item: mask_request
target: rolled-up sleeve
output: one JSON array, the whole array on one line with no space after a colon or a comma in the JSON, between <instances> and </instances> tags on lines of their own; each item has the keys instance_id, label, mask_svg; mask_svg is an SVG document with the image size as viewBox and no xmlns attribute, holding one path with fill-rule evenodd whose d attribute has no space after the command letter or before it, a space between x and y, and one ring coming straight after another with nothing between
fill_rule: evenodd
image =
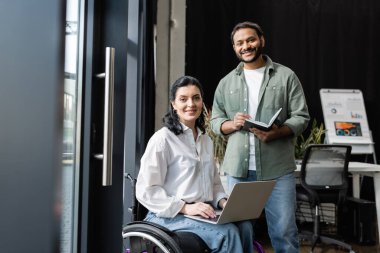
<instances>
[{"instance_id":1,"label":"rolled-up sleeve","mask_svg":"<svg viewBox=\"0 0 380 253\"><path fill-rule=\"evenodd\" d=\"M288 102L289 108L288 106L289 118L283 124L286 125L292 130L295 136L300 135L306 128L310 120L310 118L307 105L302 86L297 76L293 73L288 80L290 89L289 90Z\"/></svg>"}]
</instances>

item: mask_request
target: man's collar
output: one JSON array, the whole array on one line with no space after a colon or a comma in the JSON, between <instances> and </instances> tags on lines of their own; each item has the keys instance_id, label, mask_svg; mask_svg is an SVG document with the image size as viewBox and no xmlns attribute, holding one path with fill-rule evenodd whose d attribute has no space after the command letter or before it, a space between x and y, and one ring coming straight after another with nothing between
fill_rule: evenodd
<instances>
[{"instance_id":1,"label":"man's collar","mask_svg":"<svg viewBox=\"0 0 380 253\"><path fill-rule=\"evenodd\" d=\"M272 59L271 61L270 57L264 54L262 56L264 59L266 63L265 65L268 69L268 71L270 71L274 69ZM235 70L237 75L241 75L243 71L244 67L244 63L242 62L240 62Z\"/></svg>"}]
</instances>

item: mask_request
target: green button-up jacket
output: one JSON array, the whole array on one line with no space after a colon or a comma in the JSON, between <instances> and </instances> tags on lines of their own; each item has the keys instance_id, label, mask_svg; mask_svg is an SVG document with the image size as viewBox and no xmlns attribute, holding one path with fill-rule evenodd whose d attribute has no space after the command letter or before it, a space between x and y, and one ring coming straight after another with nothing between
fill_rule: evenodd
<instances>
[{"instance_id":1,"label":"green button-up jacket","mask_svg":"<svg viewBox=\"0 0 380 253\"><path fill-rule=\"evenodd\" d=\"M253 115L256 120L263 122L268 122L278 109L283 108L278 118L279 124L288 126L292 130L293 135L271 141L266 143L256 139L255 145L256 168L258 180L265 180L274 179L294 171L296 167L294 156L294 138L301 134L306 128L310 119L304 93L300 81L294 72L290 69L271 60L268 56L264 56L266 63L263 81L259 93L259 102L256 116ZM244 77L243 64L241 63L232 71L221 80L215 92L214 100L212 109L211 126L212 130L217 134L221 134L221 126L225 121L233 119L234 115L238 112L248 113L248 89ZM224 159L221 169L230 175L236 177L246 177L248 173L249 157L249 132L242 130L231 133L228 137L228 142Z\"/></svg>"}]
</instances>

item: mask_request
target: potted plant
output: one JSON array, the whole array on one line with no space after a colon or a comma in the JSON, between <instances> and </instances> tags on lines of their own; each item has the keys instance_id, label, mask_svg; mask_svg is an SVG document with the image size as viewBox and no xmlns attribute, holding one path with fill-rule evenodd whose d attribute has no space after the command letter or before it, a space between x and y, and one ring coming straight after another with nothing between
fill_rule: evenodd
<instances>
[{"instance_id":1,"label":"potted plant","mask_svg":"<svg viewBox=\"0 0 380 253\"><path fill-rule=\"evenodd\" d=\"M310 144L322 144L324 140L324 135L326 131L325 127L324 129L324 124L322 123L318 126L317 120L315 118L312 122L312 123L309 136L306 139L303 134L297 137L296 141L295 142L295 156L296 160L302 160L305 151L307 146Z\"/></svg>"},{"instance_id":2,"label":"potted plant","mask_svg":"<svg viewBox=\"0 0 380 253\"><path fill-rule=\"evenodd\" d=\"M217 165L220 166L220 165L223 161L227 144L227 137L222 135L218 135L213 132L210 126L210 119L211 115L209 111L205 105L203 105L204 107L205 125L206 133L209 135L213 142L214 148L214 158Z\"/></svg>"}]
</instances>

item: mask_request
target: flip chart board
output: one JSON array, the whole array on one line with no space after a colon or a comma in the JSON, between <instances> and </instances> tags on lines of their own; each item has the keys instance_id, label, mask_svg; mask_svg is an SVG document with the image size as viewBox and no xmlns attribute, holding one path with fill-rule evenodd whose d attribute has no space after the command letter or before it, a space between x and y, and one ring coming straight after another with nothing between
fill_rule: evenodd
<instances>
[{"instance_id":1,"label":"flip chart board","mask_svg":"<svg viewBox=\"0 0 380 253\"><path fill-rule=\"evenodd\" d=\"M326 142L332 144L351 144L353 147L352 153L361 153L366 154L374 152L373 143L370 129L369 128L364 102L363 95L361 91L357 89L320 89L320 95L325 125L327 131L326 136Z\"/></svg>"}]
</instances>

